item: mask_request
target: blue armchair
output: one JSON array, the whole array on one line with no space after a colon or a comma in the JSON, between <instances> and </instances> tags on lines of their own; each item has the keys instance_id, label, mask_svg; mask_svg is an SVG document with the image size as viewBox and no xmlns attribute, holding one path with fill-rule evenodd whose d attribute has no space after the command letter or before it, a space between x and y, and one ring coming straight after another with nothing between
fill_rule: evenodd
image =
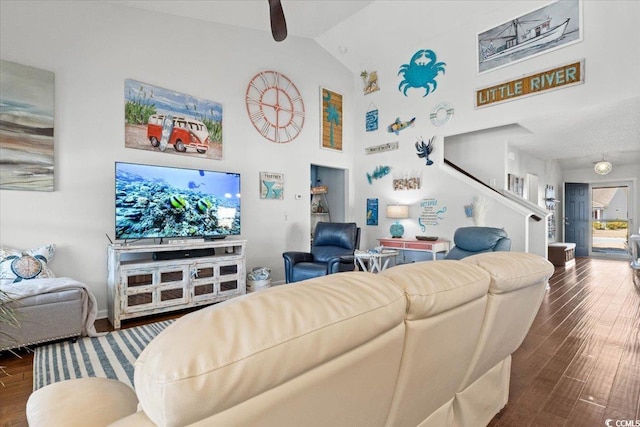
<instances>
[{"instance_id":1,"label":"blue armchair","mask_svg":"<svg viewBox=\"0 0 640 427\"><path fill-rule=\"evenodd\" d=\"M445 259L453 259L458 260L478 253L496 251L510 251L511 245L511 239L507 237L507 233L503 229L490 227L480 227L474 226L472 227L463 227L456 230L454 234L454 247L446 254Z\"/></svg>"},{"instance_id":2,"label":"blue armchair","mask_svg":"<svg viewBox=\"0 0 640 427\"><path fill-rule=\"evenodd\" d=\"M316 226L311 252L296 252L292 251L283 253L286 284L312 278L344 271L352 271L354 267L354 251L359 248L360 230L355 223L319 222Z\"/></svg>"}]
</instances>

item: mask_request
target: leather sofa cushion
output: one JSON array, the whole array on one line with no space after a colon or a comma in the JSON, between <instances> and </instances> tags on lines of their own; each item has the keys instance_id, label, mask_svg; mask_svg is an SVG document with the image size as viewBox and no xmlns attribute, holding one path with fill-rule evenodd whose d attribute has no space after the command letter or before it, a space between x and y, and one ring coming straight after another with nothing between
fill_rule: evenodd
<instances>
[{"instance_id":1,"label":"leather sofa cushion","mask_svg":"<svg viewBox=\"0 0 640 427\"><path fill-rule=\"evenodd\" d=\"M433 316L485 296L489 286L489 274L485 271L472 265L459 263L453 260L442 260L435 262L424 262L401 265L384 271L378 274L393 281L406 295L408 302L406 318L410 320L415 320Z\"/></svg>"},{"instance_id":2,"label":"leather sofa cushion","mask_svg":"<svg viewBox=\"0 0 640 427\"><path fill-rule=\"evenodd\" d=\"M514 252L510 255L509 262L505 262L505 258L497 252L490 252L471 256L463 259L463 263L475 265L485 270L490 271L491 281L489 293L496 294L511 292L520 289L538 284L543 281L547 281L549 277L553 274L554 268L552 264L544 258L527 253L521 252Z\"/></svg>"},{"instance_id":3,"label":"leather sofa cushion","mask_svg":"<svg viewBox=\"0 0 640 427\"><path fill-rule=\"evenodd\" d=\"M316 228L314 235L313 244L314 246L331 246L339 248L349 249L353 251L356 240L357 232L357 227L356 223L328 223ZM315 248L311 251L315 253Z\"/></svg>"},{"instance_id":4,"label":"leather sofa cushion","mask_svg":"<svg viewBox=\"0 0 640 427\"><path fill-rule=\"evenodd\" d=\"M461 228L458 228L454 234L454 242L455 246L470 252L477 252L481 251L492 250L501 239L507 237L507 233L503 229L491 227L465 227Z\"/></svg>"},{"instance_id":5,"label":"leather sofa cushion","mask_svg":"<svg viewBox=\"0 0 640 427\"><path fill-rule=\"evenodd\" d=\"M189 424L222 411L280 385L312 369L368 342L403 324L406 302L402 292L389 281L369 273L354 272L326 276L299 283L281 286L229 300L182 317L156 337L137 359L135 369L135 387L142 407L155 424L168 426Z\"/></svg>"}]
</instances>

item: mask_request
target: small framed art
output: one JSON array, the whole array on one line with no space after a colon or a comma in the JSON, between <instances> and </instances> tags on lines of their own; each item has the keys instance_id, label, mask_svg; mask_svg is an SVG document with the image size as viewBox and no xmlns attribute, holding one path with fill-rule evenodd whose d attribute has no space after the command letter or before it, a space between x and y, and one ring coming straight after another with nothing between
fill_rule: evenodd
<instances>
[{"instance_id":1,"label":"small framed art","mask_svg":"<svg viewBox=\"0 0 640 427\"><path fill-rule=\"evenodd\" d=\"M378 225L378 198L369 198L367 200L366 223L368 225Z\"/></svg>"},{"instance_id":2,"label":"small framed art","mask_svg":"<svg viewBox=\"0 0 640 427\"><path fill-rule=\"evenodd\" d=\"M284 185L284 175L281 173L264 172L260 172L260 199L269 199L282 200L284 197L283 193Z\"/></svg>"}]
</instances>

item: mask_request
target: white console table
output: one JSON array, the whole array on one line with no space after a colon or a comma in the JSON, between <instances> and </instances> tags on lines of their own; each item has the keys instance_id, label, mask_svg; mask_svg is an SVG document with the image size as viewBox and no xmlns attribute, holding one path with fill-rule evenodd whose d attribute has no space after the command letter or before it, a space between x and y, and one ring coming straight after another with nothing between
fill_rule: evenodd
<instances>
[{"instance_id":1,"label":"white console table","mask_svg":"<svg viewBox=\"0 0 640 427\"><path fill-rule=\"evenodd\" d=\"M246 293L246 269L245 240L226 239L203 242L172 244L108 244L108 318L115 329L120 329L122 320L213 303Z\"/></svg>"}]
</instances>

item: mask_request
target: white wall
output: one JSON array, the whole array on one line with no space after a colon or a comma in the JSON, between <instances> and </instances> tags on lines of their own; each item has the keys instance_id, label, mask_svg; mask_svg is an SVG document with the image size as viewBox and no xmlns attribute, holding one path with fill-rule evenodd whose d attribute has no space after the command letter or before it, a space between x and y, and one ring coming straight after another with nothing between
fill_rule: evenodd
<instances>
[{"instance_id":1,"label":"white wall","mask_svg":"<svg viewBox=\"0 0 640 427\"><path fill-rule=\"evenodd\" d=\"M456 227L473 224L463 215L463 206L471 202L478 191L475 187L457 184L436 164L426 167L422 159L416 157L414 145L416 138L438 136L435 157L442 148L442 137L502 126L547 114L554 114L588 105L599 105L640 95L640 87L636 82L640 67L640 56L629 52L637 52L635 22L640 14L640 2L619 2L591 1L583 1L584 41L509 66L479 75L476 71L476 36L478 32L549 3L545 1L501 2L498 9L489 8L486 15L465 16L465 2L447 2L446 6L460 8L459 19L437 38L408 40L391 51L381 51L379 57L366 64L367 71L377 70L381 90L368 95L356 96L355 119L356 154L361 158L356 163L356 187L359 191L356 207L356 219L365 224L366 198L378 197L380 206L393 202L417 203L421 199L434 197L447 207L446 220L424 233L417 226L418 208L412 211L412 221L404 221L406 235L427 234L451 238ZM474 109L474 93L476 89L585 57L585 84L480 109ZM437 77L438 89L424 98L422 90L410 89L406 98L397 88L403 78L397 75L400 66L408 62L413 54L420 49L432 49L437 55L437 60L446 62L446 73ZM369 185L363 177L378 165L390 165L392 172L422 168L422 190L394 191L389 177ZM514 235L514 219L506 218L500 210L492 205L487 225L503 227L514 237L514 250L523 247L520 234ZM559 195L562 180L555 162L537 164L542 195L546 184L554 184ZM456 111L453 120L441 127L435 127L428 119L430 112L439 102L450 102ZM378 226L364 227L363 246L375 244L375 238L387 236L390 223L382 214ZM372 102L378 107L380 120L379 131L365 132L365 114ZM416 116L415 126L401 132L399 136L387 132L386 127L397 117L406 120ZM399 141L400 149L382 154L363 155L363 148L391 141ZM434 3L444 7L444 3L411 2L411 13L432 16ZM354 85L362 89L360 77L354 75ZM372 14L377 2L368 8L367 12ZM354 27L354 23L348 22L344 25ZM602 140L603 148L608 141ZM611 58L616 58L613 67Z\"/></svg>"},{"instance_id":2,"label":"white wall","mask_svg":"<svg viewBox=\"0 0 640 427\"><path fill-rule=\"evenodd\" d=\"M242 238L247 239L247 267L267 266L272 269L274 281L284 280L282 251L307 249L309 244L309 176L311 162L349 170L353 162L352 122L343 123L345 148L343 153L319 149L319 85L323 84L343 94L345 117L352 116L353 83L351 73L312 40L290 37L282 43L275 43L269 33L211 24L98 2L0 2L0 48L2 59L55 72L55 192L0 191L0 245L25 249L51 242L59 246L51 266L57 276L71 276L88 284L96 295L101 311L106 309L106 233L114 237L114 161L123 161L240 172L242 176ZM124 81L128 78L222 103L224 108L223 126L224 159L220 161L124 148ZM256 73L272 68L290 77L302 93L306 111L305 123L301 135L291 143L276 144L263 139L249 122L244 101L247 84ZM259 199L259 171L282 172L285 178L285 201ZM347 217L351 216L352 206L346 206ZM295 201L294 194L306 195Z\"/></svg>"},{"instance_id":3,"label":"white wall","mask_svg":"<svg viewBox=\"0 0 640 427\"><path fill-rule=\"evenodd\" d=\"M445 158L468 172L486 184L498 189L506 189L505 181L507 174L506 168L507 148L507 140L502 137L488 137L483 133L472 133L450 136L445 138L444 145Z\"/></svg>"}]
</instances>

